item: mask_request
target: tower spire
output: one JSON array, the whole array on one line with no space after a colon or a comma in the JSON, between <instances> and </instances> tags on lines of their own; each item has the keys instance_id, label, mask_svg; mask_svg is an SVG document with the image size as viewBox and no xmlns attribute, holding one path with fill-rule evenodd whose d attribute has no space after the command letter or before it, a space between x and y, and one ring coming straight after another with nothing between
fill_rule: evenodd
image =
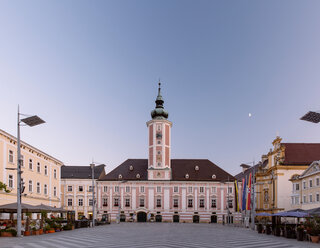
<instances>
[{"instance_id":1,"label":"tower spire","mask_svg":"<svg viewBox=\"0 0 320 248\"><path fill-rule=\"evenodd\" d=\"M163 103L164 105L164 101L161 94L161 83L159 78L158 87L158 94L155 103L156 103L156 107L151 113L152 119L167 119L168 117L168 113L164 108Z\"/></svg>"}]
</instances>

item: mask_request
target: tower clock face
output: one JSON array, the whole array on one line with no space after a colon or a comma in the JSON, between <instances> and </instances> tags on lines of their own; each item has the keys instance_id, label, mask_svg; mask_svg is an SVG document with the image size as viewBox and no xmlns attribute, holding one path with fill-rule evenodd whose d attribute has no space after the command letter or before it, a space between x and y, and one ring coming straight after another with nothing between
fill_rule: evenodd
<instances>
[{"instance_id":1,"label":"tower clock face","mask_svg":"<svg viewBox=\"0 0 320 248\"><path fill-rule=\"evenodd\" d=\"M158 132L156 135L157 140L158 139L162 139L162 134Z\"/></svg>"}]
</instances>

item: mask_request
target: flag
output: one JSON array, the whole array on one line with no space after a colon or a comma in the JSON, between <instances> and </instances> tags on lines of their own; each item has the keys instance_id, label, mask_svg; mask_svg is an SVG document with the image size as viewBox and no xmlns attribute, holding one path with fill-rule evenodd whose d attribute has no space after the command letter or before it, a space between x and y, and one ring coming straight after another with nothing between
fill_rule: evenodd
<instances>
[{"instance_id":1,"label":"flag","mask_svg":"<svg viewBox=\"0 0 320 248\"><path fill-rule=\"evenodd\" d=\"M239 204L238 189L238 183L236 179L234 183L235 183L235 205L236 203L235 207L235 211L238 212L239 212Z\"/></svg>"},{"instance_id":2,"label":"flag","mask_svg":"<svg viewBox=\"0 0 320 248\"><path fill-rule=\"evenodd\" d=\"M251 210L251 183L252 173L250 173L249 177L247 195L248 193L247 197L247 201L246 208L247 210Z\"/></svg>"},{"instance_id":3,"label":"flag","mask_svg":"<svg viewBox=\"0 0 320 248\"><path fill-rule=\"evenodd\" d=\"M246 210L246 188L247 186L246 179L245 177L242 181L243 192L242 197L242 210Z\"/></svg>"}]
</instances>

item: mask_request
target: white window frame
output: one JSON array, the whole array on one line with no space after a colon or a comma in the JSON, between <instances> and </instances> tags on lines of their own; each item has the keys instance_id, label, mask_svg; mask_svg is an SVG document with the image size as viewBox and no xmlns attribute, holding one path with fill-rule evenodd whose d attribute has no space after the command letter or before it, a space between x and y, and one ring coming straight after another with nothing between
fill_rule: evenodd
<instances>
[{"instance_id":1,"label":"white window frame","mask_svg":"<svg viewBox=\"0 0 320 248\"><path fill-rule=\"evenodd\" d=\"M41 166L40 162L37 162L37 173L41 173Z\"/></svg>"},{"instance_id":2,"label":"white window frame","mask_svg":"<svg viewBox=\"0 0 320 248\"><path fill-rule=\"evenodd\" d=\"M202 186L199 187L199 192L202 193L204 193L204 187Z\"/></svg>"},{"instance_id":3,"label":"white window frame","mask_svg":"<svg viewBox=\"0 0 320 248\"><path fill-rule=\"evenodd\" d=\"M125 188L125 192L128 193L130 193L130 186L126 186Z\"/></svg>"},{"instance_id":4,"label":"white window frame","mask_svg":"<svg viewBox=\"0 0 320 248\"><path fill-rule=\"evenodd\" d=\"M37 194L41 194L41 183L39 182L37 182L37 187L36 185L37 188L37 192L36 190Z\"/></svg>"},{"instance_id":5,"label":"white window frame","mask_svg":"<svg viewBox=\"0 0 320 248\"><path fill-rule=\"evenodd\" d=\"M79 198L78 201L78 206L83 206L83 198Z\"/></svg>"},{"instance_id":6,"label":"white window frame","mask_svg":"<svg viewBox=\"0 0 320 248\"><path fill-rule=\"evenodd\" d=\"M28 188L29 192L33 192L33 182L34 181L30 180L28 182Z\"/></svg>"},{"instance_id":7,"label":"white window frame","mask_svg":"<svg viewBox=\"0 0 320 248\"><path fill-rule=\"evenodd\" d=\"M48 173L48 166L46 164L44 167L44 173L47 177Z\"/></svg>"},{"instance_id":8,"label":"white window frame","mask_svg":"<svg viewBox=\"0 0 320 248\"><path fill-rule=\"evenodd\" d=\"M47 195L48 193L48 188L47 184L44 184L44 194Z\"/></svg>"},{"instance_id":9,"label":"white window frame","mask_svg":"<svg viewBox=\"0 0 320 248\"><path fill-rule=\"evenodd\" d=\"M161 193L161 189L162 191L161 186L157 186L156 191L157 189L157 193Z\"/></svg>"},{"instance_id":10,"label":"white window frame","mask_svg":"<svg viewBox=\"0 0 320 248\"><path fill-rule=\"evenodd\" d=\"M54 169L54 179L57 179L57 171L58 170Z\"/></svg>"},{"instance_id":11,"label":"white window frame","mask_svg":"<svg viewBox=\"0 0 320 248\"><path fill-rule=\"evenodd\" d=\"M176 193L180 192L179 191L179 187L178 186L174 186L173 192Z\"/></svg>"},{"instance_id":12,"label":"white window frame","mask_svg":"<svg viewBox=\"0 0 320 248\"><path fill-rule=\"evenodd\" d=\"M14 154L13 150L9 150L9 153L8 162L12 164L14 163Z\"/></svg>"},{"instance_id":13,"label":"white window frame","mask_svg":"<svg viewBox=\"0 0 320 248\"><path fill-rule=\"evenodd\" d=\"M108 186L104 186L103 189L104 192L107 192L108 190Z\"/></svg>"},{"instance_id":14,"label":"white window frame","mask_svg":"<svg viewBox=\"0 0 320 248\"><path fill-rule=\"evenodd\" d=\"M29 170L33 170L33 160L31 159L29 159L29 165L28 166Z\"/></svg>"},{"instance_id":15,"label":"white window frame","mask_svg":"<svg viewBox=\"0 0 320 248\"><path fill-rule=\"evenodd\" d=\"M55 187L54 186L53 191L54 197L57 197L57 188Z\"/></svg>"},{"instance_id":16,"label":"white window frame","mask_svg":"<svg viewBox=\"0 0 320 248\"><path fill-rule=\"evenodd\" d=\"M140 193L145 193L145 187L144 186L140 186Z\"/></svg>"},{"instance_id":17,"label":"white window frame","mask_svg":"<svg viewBox=\"0 0 320 248\"><path fill-rule=\"evenodd\" d=\"M83 185L79 185L78 188L78 192L84 192L84 186ZM81 189L81 190L80 191L80 189Z\"/></svg>"},{"instance_id":18,"label":"white window frame","mask_svg":"<svg viewBox=\"0 0 320 248\"><path fill-rule=\"evenodd\" d=\"M8 187L10 188L14 188L14 176L11 174L9 174L8 177Z\"/></svg>"},{"instance_id":19,"label":"white window frame","mask_svg":"<svg viewBox=\"0 0 320 248\"><path fill-rule=\"evenodd\" d=\"M67 204L68 208L69 206L73 206L73 199L72 198L68 198L67 200Z\"/></svg>"},{"instance_id":20,"label":"white window frame","mask_svg":"<svg viewBox=\"0 0 320 248\"><path fill-rule=\"evenodd\" d=\"M119 186L115 186L114 188L114 192L115 192L119 193L120 189L119 190Z\"/></svg>"},{"instance_id":21,"label":"white window frame","mask_svg":"<svg viewBox=\"0 0 320 248\"><path fill-rule=\"evenodd\" d=\"M68 185L67 187L67 191L70 192L74 191L73 190L73 186L72 185Z\"/></svg>"}]
</instances>

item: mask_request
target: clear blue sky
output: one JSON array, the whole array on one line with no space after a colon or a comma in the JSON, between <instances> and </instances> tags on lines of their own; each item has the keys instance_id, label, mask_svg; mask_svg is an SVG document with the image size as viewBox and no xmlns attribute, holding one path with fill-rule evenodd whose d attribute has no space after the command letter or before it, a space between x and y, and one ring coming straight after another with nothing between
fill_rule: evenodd
<instances>
[{"instance_id":1,"label":"clear blue sky","mask_svg":"<svg viewBox=\"0 0 320 248\"><path fill-rule=\"evenodd\" d=\"M277 133L282 137L284 142L320 142L320 126L298 120L307 110L320 110L320 1L172 1L116 1L0 1L0 128L12 134L16 135L16 110L19 102L23 113L37 114L47 121L43 126L22 129L22 139L70 165L87 165L93 160L107 164L107 172L128 158L147 158L147 136L146 121L150 120L150 111L154 108L158 77L163 81L163 95L170 119L173 123L172 134L172 158L208 158L232 174L240 171L240 163L259 160L262 154L267 153Z\"/></svg>"}]
</instances>

